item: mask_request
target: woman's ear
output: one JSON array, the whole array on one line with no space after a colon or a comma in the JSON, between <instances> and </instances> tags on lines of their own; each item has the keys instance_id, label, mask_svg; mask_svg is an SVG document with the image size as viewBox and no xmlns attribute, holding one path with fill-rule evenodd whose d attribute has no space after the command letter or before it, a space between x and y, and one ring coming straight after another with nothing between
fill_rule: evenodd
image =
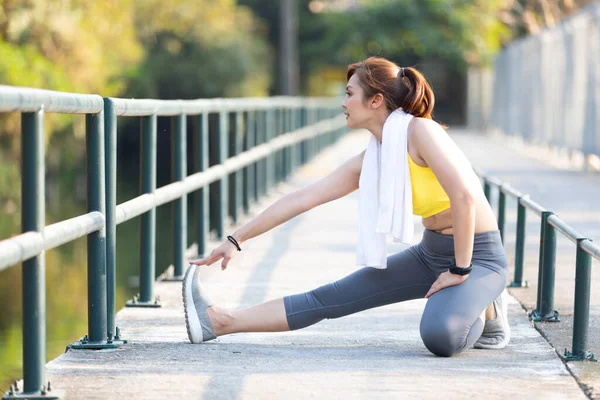
<instances>
[{"instance_id":1,"label":"woman's ear","mask_svg":"<svg viewBox=\"0 0 600 400\"><path fill-rule=\"evenodd\" d=\"M384 98L382 94L381 93L377 93L377 94L373 96L370 102L370 107L374 109L375 109L379 108L383 103L384 105Z\"/></svg>"}]
</instances>

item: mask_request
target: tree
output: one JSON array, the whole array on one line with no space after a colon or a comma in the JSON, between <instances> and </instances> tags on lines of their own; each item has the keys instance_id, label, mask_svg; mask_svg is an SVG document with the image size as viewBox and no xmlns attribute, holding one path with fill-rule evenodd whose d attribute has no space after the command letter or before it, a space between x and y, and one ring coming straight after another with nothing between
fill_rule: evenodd
<instances>
[{"instance_id":1,"label":"tree","mask_svg":"<svg viewBox=\"0 0 600 400\"><path fill-rule=\"evenodd\" d=\"M270 53L262 37L262 26L258 23L249 9L245 7L237 7L234 1L194 0L181 0L175 3L158 0L137 0L135 21L140 41L148 51L145 59L138 67L132 78L128 92L131 96L169 99L178 98L260 96L266 95L270 79Z\"/></svg>"}]
</instances>

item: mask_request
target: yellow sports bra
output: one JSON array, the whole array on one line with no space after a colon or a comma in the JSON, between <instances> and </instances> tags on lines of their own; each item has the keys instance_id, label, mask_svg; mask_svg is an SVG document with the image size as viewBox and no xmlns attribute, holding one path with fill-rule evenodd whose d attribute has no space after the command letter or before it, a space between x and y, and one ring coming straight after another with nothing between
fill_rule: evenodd
<instances>
[{"instance_id":1,"label":"yellow sports bra","mask_svg":"<svg viewBox=\"0 0 600 400\"><path fill-rule=\"evenodd\" d=\"M426 218L450 208L450 201L448 196L440 184L433 172L429 167L423 167L416 164L408 153L409 166L412 188L413 214Z\"/></svg>"}]
</instances>

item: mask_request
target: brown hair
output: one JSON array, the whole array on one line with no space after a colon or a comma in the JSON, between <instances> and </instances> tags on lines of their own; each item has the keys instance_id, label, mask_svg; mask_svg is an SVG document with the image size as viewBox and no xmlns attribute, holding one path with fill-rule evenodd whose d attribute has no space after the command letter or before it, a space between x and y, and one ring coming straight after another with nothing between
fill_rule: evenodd
<instances>
[{"instance_id":1,"label":"brown hair","mask_svg":"<svg viewBox=\"0 0 600 400\"><path fill-rule=\"evenodd\" d=\"M370 57L365 60L348 66L347 81L356 73L358 77L366 99L379 93L383 95L386 107L390 112L400 108L414 116L431 119L435 101L435 97L430 85L423 75L417 69L410 67L401 68L394 63L384 58L378 57Z\"/></svg>"}]
</instances>

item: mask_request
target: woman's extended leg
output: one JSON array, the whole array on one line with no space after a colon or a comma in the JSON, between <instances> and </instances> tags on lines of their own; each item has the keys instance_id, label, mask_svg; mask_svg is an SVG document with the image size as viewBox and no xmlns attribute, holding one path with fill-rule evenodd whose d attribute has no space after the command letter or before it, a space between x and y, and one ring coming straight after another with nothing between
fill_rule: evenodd
<instances>
[{"instance_id":1,"label":"woman's extended leg","mask_svg":"<svg viewBox=\"0 0 600 400\"><path fill-rule=\"evenodd\" d=\"M207 314L216 336L239 332L273 332L300 329L326 319L337 318L360 311L397 302L424 297L437 276L423 264L417 252L412 248L388 257L388 269L363 268L337 281L320 287L308 292L277 299L248 308L229 310L214 306L207 308Z\"/></svg>"},{"instance_id":2,"label":"woman's extended leg","mask_svg":"<svg viewBox=\"0 0 600 400\"><path fill-rule=\"evenodd\" d=\"M208 308L208 314L216 336L220 336L233 333L242 332L274 332L289 331L283 298L279 298L258 305L246 308L229 310L215 306Z\"/></svg>"}]
</instances>

